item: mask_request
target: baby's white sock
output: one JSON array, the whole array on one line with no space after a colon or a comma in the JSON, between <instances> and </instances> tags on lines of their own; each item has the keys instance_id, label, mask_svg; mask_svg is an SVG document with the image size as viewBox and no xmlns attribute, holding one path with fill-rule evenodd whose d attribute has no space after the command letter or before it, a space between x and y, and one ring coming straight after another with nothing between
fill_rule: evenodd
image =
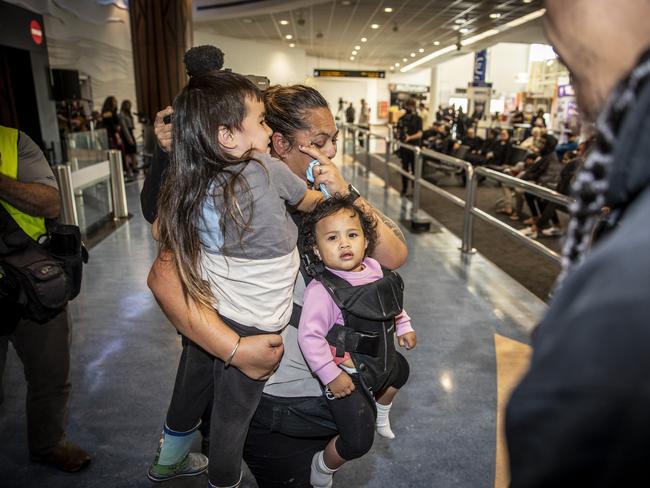
<instances>
[{"instance_id":1,"label":"baby's white sock","mask_svg":"<svg viewBox=\"0 0 650 488\"><path fill-rule=\"evenodd\" d=\"M389 414L392 404L384 405L376 403L377 410L377 414L376 425L377 433L383 437L391 439L396 438L391 428L390 423Z\"/></svg>"},{"instance_id":2,"label":"baby's white sock","mask_svg":"<svg viewBox=\"0 0 650 488\"><path fill-rule=\"evenodd\" d=\"M333 481L333 475L336 470L328 467L325 463L323 455L324 455L324 451L320 451L314 455L311 465L311 469L310 482L314 488L331 488Z\"/></svg>"}]
</instances>

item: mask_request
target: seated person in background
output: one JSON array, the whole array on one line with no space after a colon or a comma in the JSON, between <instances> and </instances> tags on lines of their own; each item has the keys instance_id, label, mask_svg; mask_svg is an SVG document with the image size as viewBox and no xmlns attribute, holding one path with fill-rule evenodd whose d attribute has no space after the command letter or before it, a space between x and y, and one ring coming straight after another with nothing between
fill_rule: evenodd
<instances>
[{"instance_id":1,"label":"seated person in background","mask_svg":"<svg viewBox=\"0 0 650 488\"><path fill-rule=\"evenodd\" d=\"M333 473L346 462L363 456L372 448L375 427L382 437L395 438L388 418L393 399L408 379L409 369L406 359L395 351L395 334L401 347L412 349L417 340L408 316L402 308L402 280L396 273L384 270L378 262L366 255L373 250L376 241L375 220L361 211L349 197L334 196L318 205L304 220L304 251L314 264L315 277L305 289L303 308L298 329L298 339L301 350L311 370L321 381L327 403L338 428L339 435L331 439L325 448L314 455L311 467L311 483L314 488L331 488ZM369 340L375 339L375 353L368 352ZM348 348L353 342L359 345Z\"/></svg>"},{"instance_id":2,"label":"seated person in background","mask_svg":"<svg viewBox=\"0 0 650 488\"><path fill-rule=\"evenodd\" d=\"M534 162L533 166L525 171L520 177L524 180L530 181L538 185L552 189L556 189L560 176L562 166L557 157L555 150L557 144L557 140L554 136L547 134L544 139L544 144L540 152L540 157ZM531 217L522 222L527 225L531 225L537 221L540 215L541 211L538 204L538 200L531 194L525 193L525 198L529 206L531 213ZM519 214L522 208L518 205L517 212Z\"/></svg>"},{"instance_id":3,"label":"seated person in background","mask_svg":"<svg viewBox=\"0 0 650 488\"><path fill-rule=\"evenodd\" d=\"M532 129L530 137L526 138L519 146L522 148L534 153L538 153L540 148L542 145L542 139L546 132L544 128L536 127Z\"/></svg>"},{"instance_id":4,"label":"seated person in background","mask_svg":"<svg viewBox=\"0 0 650 488\"><path fill-rule=\"evenodd\" d=\"M510 140L510 132L506 129L502 129L499 133L499 139L492 145L492 149L486 154L486 159L485 164L496 169L500 170L504 167L509 165L512 148L512 144Z\"/></svg>"},{"instance_id":5,"label":"seated person in background","mask_svg":"<svg viewBox=\"0 0 650 488\"><path fill-rule=\"evenodd\" d=\"M563 159L565 153L571 151L576 151L578 148L578 139L577 135L573 133L569 133L567 142L562 144L558 144L556 148L556 153L559 160Z\"/></svg>"},{"instance_id":6,"label":"seated person in background","mask_svg":"<svg viewBox=\"0 0 650 488\"><path fill-rule=\"evenodd\" d=\"M521 205L523 205L523 196L516 190L511 187L503 186L504 200L503 208L499 209L498 213L509 215L512 220L518 220L518 216L516 212L514 212L512 202L516 193L518 200L521 199ZM514 165L506 168L503 171L504 173L514 177L521 177L525 170L531 168L538 156L532 153L527 153L523 161L518 162Z\"/></svg>"},{"instance_id":7,"label":"seated person in background","mask_svg":"<svg viewBox=\"0 0 650 488\"><path fill-rule=\"evenodd\" d=\"M493 153L494 146L496 145L499 134L499 129L491 129L488 131L487 138L483 142L479 150L473 151L467 156L467 160L474 166L481 165L485 164L488 158L488 154Z\"/></svg>"},{"instance_id":8,"label":"seated person in background","mask_svg":"<svg viewBox=\"0 0 650 488\"><path fill-rule=\"evenodd\" d=\"M476 136L475 129L471 127L467 129L465 134L460 141L455 144L454 149L455 151L460 145L464 145L468 147L468 154L474 153L475 154L480 150L484 142L482 138Z\"/></svg>"}]
</instances>

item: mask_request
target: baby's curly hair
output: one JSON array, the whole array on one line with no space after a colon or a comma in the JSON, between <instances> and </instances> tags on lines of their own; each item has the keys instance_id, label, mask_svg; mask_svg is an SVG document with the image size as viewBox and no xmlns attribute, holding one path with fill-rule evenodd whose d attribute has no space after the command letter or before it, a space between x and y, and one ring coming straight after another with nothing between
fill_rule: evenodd
<instances>
[{"instance_id":1,"label":"baby's curly hair","mask_svg":"<svg viewBox=\"0 0 650 488\"><path fill-rule=\"evenodd\" d=\"M358 216L361 224L361 228L368 245L366 252L366 256L372 254L375 248L377 240L376 219L373 215L364 213L361 208L354 204L355 197L351 195L345 196L338 194L334 194L330 198L319 203L312 211L303 217L302 228L303 248L304 252L308 254L310 259L314 261L320 261L313 250L316 245L316 224L321 220L342 210L349 210Z\"/></svg>"}]
</instances>

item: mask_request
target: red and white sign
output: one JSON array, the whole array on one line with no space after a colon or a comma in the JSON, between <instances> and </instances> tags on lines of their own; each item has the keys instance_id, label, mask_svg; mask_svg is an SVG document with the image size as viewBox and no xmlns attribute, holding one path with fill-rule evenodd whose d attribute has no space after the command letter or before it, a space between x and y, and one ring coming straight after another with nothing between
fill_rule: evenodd
<instances>
[{"instance_id":1,"label":"red and white sign","mask_svg":"<svg viewBox=\"0 0 650 488\"><path fill-rule=\"evenodd\" d=\"M43 33L42 28L38 21L34 20L32 20L30 24L30 28L31 36L34 42L38 45L42 44L43 38Z\"/></svg>"}]
</instances>

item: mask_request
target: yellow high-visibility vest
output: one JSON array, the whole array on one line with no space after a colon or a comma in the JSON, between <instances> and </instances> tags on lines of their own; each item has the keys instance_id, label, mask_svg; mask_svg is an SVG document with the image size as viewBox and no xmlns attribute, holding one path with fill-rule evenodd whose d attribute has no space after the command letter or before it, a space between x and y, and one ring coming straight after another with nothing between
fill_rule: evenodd
<instances>
[{"instance_id":1,"label":"yellow high-visibility vest","mask_svg":"<svg viewBox=\"0 0 650 488\"><path fill-rule=\"evenodd\" d=\"M18 169L18 130L11 128L0 126L0 173L17 181ZM35 240L46 233L46 228L44 218L33 216L19 210L4 200L0 199L0 203L8 212L25 233Z\"/></svg>"}]
</instances>

